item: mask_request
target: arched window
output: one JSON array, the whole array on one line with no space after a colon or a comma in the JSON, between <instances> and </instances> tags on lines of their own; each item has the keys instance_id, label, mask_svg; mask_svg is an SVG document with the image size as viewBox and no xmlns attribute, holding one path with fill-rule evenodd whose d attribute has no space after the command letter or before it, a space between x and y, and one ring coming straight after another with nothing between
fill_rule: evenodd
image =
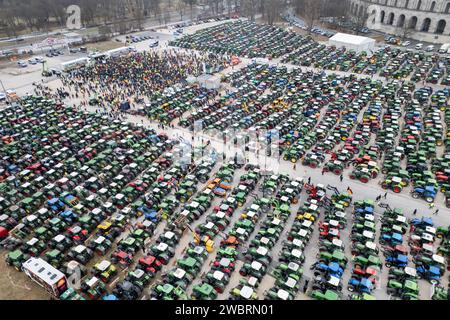
<instances>
[{"instance_id":1,"label":"arched window","mask_svg":"<svg viewBox=\"0 0 450 320\"><path fill-rule=\"evenodd\" d=\"M419 19L415 16L414 16L410 19L409 24L409 28L412 29L416 29L417 24L418 20Z\"/></svg>"},{"instance_id":2,"label":"arched window","mask_svg":"<svg viewBox=\"0 0 450 320\"><path fill-rule=\"evenodd\" d=\"M390 13L389 16L387 24L392 25L393 25L394 20L395 16L394 13Z\"/></svg>"},{"instance_id":3,"label":"arched window","mask_svg":"<svg viewBox=\"0 0 450 320\"><path fill-rule=\"evenodd\" d=\"M380 22L383 23L384 23L385 17L385 11L381 11L380 18Z\"/></svg>"},{"instance_id":4,"label":"arched window","mask_svg":"<svg viewBox=\"0 0 450 320\"><path fill-rule=\"evenodd\" d=\"M449 1L446 5L445 13L450 13L450 3Z\"/></svg>"},{"instance_id":5,"label":"arched window","mask_svg":"<svg viewBox=\"0 0 450 320\"><path fill-rule=\"evenodd\" d=\"M416 9L419 10L420 10L422 5L422 1L420 0L419 0L417 4L417 5Z\"/></svg>"},{"instance_id":6,"label":"arched window","mask_svg":"<svg viewBox=\"0 0 450 320\"><path fill-rule=\"evenodd\" d=\"M435 10L436 2L436 1L434 1L431 3L430 10L431 11L433 12Z\"/></svg>"},{"instance_id":7,"label":"arched window","mask_svg":"<svg viewBox=\"0 0 450 320\"><path fill-rule=\"evenodd\" d=\"M436 31L435 33L438 34L443 34L445 30L446 26L446 21L443 19L439 21L437 26Z\"/></svg>"},{"instance_id":8,"label":"arched window","mask_svg":"<svg viewBox=\"0 0 450 320\"><path fill-rule=\"evenodd\" d=\"M401 28L403 28L405 24L405 15L403 14L399 16L397 26Z\"/></svg>"},{"instance_id":9,"label":"arched window","mask_svg":"<svg viewBox=\"0 0 450 320\"><path fill-rule=\"evenodd\" d=\"M405 8L408 8L409 6L409 0L406 0L405 4Z\"/></svg>"},{"instance_id":10,"label":"arched window","mask_svg":"<svg viewBox=\"0 0 450 320\"><path fill-rule=\"evenodd\" d=\"M424 32L428 32L429 30L430 25L431 23L431 19L429 18L427 18L423 21L421 31Z\"/></svg>"}]
</instances>

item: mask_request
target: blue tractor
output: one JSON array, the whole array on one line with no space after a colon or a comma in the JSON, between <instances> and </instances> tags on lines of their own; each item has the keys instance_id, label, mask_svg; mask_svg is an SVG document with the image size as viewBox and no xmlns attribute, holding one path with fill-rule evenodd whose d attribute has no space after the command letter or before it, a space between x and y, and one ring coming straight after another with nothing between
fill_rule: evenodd
<instances>
[{"instance_id":1,"label":"blue tractor","mask_svg":"<svg viewBox=\"0 0 450 320\"><path fill-rule=\"evenodd\" d=\"M338 263L334 262L330 262L328 265L323 263L317 262L310 268L317 271L313 273L315 274L313 275L317 276L321 274L327 274L340 278L342 275L344 271L342 267Z\"/></svg>"},{"instance_id":2,"label":"blue tractor","mask_svg":"<svg viewBox=\"0 0 450 320\"><path fill-rule=\"evenodd\" d=\"M394 232L391 232L387 233L383 233L380 238L380 244L382 245L387 244L391 246L401 245L403 241L403 237L402 234Z\"/></svg>"},{"instance_id":3,"label":"blue tractor","mask_svg":"<svg viewBox=\"0 0 450 320\"><path fill-rule=\"evenodd\" d=\"M149 209L148 207L144 206L139 206L137 210L143 214L145 218L145 219L149 220L154 223L157 223L159 220L157 211L153 209Z\"/></svg>"},{"instance_id":4,"label":"blue tractor","mask_svg":"<svg viewBox=\"0 0 450 320\"><path fill-rule=\"evenodd\" d=\"M430 226L428 227L433 227L434 225L432 218L424 217L420 218L415 218L410 221L411 222L409 223L415 227L424 228Z\"/></svg>"},{"instance_id":5,"label":"blue tractor","mask_svg":"<svg viewBox=\"0 0 450 320\"><path fill-rule=\"evenodd\" d=\"M399 255L390 256L386 257L385 265L389 268L392 266L393 266L396 268L402 268L406 267L408 262L408 258L407 256L402 254L397 254Z\"/></svg>"},{"instance_id":6,"label":"blue tractor","mask_svg":"<svg viewBox=\"0 0 450 320\"><path fill-rule=\"evenodd\" d=\"M412 197L416 199L421 198L425 199L428 203L433 203L437 193L437 192L436 188L433 186L427 186L424 188L420 187L414 188L414 190L412 192Z\"/></svg>"},{"instance_id":7,"label":"blue tractor","mask_svg":"<svg viewBox=\"0 0 450 320\"><path fill-rule=\"evenodd\" d=\"M65 210L59 214L61 219L70 224L72 224L78 217L77 213L76 215L72 210Z\"/></svg>"},{"instance_id":8,"label":"blue tractor","mask_svg":"<svg viewBox=\"0 0 450 320\"><path fill-rule=\"evenodd\" d=\"M369 214L373 215L374 213L374 208L370 206L366 206L363 208L358 208L355 210L355 214L359 216L366 216L364 215Z\"/></svg>"},{"instance_id":9,"label":"blue tractor","mask_svg":"<svg viewBox=\"0 0 450 320\"><path fill-rule=\"evenodd\" d=\"M57 198L53 198L47 201L47 205L48 209L54 213L58 213L62 212L65 208L65 204Z\"/></svg>"},{"instance_id":10,"label":"blue tractor","mask_svg":"<svg viewBox=\"0 0 450 320\"><path fill-rule=\"evenodd\" d=\"M441 275L441 271L440 271L439 267L427 265L421 265L416 268L417 274L419 278L422 278L428 281L432 284L439 284Z\"/></svg>"},{"instance_id":11,"label":"blue tractor","mask_svg":"<svg viewBox=\"0 0 450 320\"><path fill-rule=\"evenodd\" d=\"M348 289L351 293L352 292L356 291L360 293L365 293L370 294L374 288L374 286L370 279L366 278L357 278L353 277L349 280L348 285Z\"/></svg>"}]
</instances>

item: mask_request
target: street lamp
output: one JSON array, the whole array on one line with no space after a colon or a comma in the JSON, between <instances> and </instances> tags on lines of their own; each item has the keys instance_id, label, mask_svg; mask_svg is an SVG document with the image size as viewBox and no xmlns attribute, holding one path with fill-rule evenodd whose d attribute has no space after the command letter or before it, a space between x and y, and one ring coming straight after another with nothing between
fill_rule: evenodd
<instances>
[{"instance_id":1,"label":"street lamp","mask_svg":"<svg viewBox=\"0 0 450 320\"><path fill-rule=\"evenodd\" d=\"M0 82L2 88L5 95L6 100L9 105L10 101L8 95L1 79Z\"/></svg>"}]
</instances>

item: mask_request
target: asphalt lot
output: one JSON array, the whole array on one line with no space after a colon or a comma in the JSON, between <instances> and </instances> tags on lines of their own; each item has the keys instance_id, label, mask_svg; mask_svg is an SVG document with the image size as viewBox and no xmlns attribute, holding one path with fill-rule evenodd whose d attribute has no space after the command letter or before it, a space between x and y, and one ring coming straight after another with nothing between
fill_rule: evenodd
<instances>
[{"instance_id":1,"label":"asphalt lot","mask_svg":"<svg viewBox=\"0 0 450 320\"><path fill-rule=\"evenodd\" d=\"M343 182L339 182L339 177L329 173L323 177L320 168L314 169L308 168L298 165L295 171L290 162L281 161L279 173L287 174L293 178L300 177L311 178L312 183L326 183L337 187L341 191L345 191L349 186L354 192L354 200L373 199L378 195L385 192L379 187L377 179L366 184L351 179L345 174ZM425 201L412 199L406 190L401 194L395 194L389 190L387 199L381 201L387 203L392 207L403 208L406 218L413 218L414 209L418 210L417 217L430 216L435 209L440 208L440 214L432 217L436 225L450 225L450 212L442 204L442 197L436 201L436 207L431 211ZM17 71L18 67L12 66L0 70L0 77L7 89L16 89L19 95L33 91L32 83L41 81L40 71L41 66L32 66ZM305 265L305 277L312 277L308 267L316 261L318 237L318 232L316 228L305 252L306 258ZM291 207L291 215L284 231L273 252L278 252L281 248L281 242L285 237L294 218L296 211L306 198L303 192L299 204ZM157 33L144 32L154 37L159 37L160 43L160 50L166 48L168 41L173 38L172 31L168 30L157 30ZM71 60L82 55L66 55L48 59L48 68L57 67L63 62ZM143 117L127 115L127 121L135 123L142 123L155 129L161 131L156 124ZM270 275L266 275L258 289L258 294L261 299L265 291L272 287L274 280ZM191 133L181 128L171 129L164 130L171 136L182 136L185 140L190 141ZM176 258L185 250L192 238L191 233L185 233L177 248ZM230 289L237 285L241 277L236 270L224 293L218 298L226 298ZM429 298L428 293L431 287L426 281L419 280L421 298L425 299ZM350 209L347 209L348 223L347 229L342 232L342 238L347 239L348 233L351 228L351 218ZM375 291L375 296L379 299L389 299L383 286ZM50 78L46 80L48 87L55 89L60 86L60 80ZM138 51L147 50L149 41L145 41L133 45ZM186 28L185 32L194 32L200 28L204 28L216 23ZM343 279L344 283L349 279L351 268L351 261L346 269ZM214 252L203 266L202 273L208 270L208 264L214 257ZM387 268L384 268L381 278L382 282L387 279ZM236 221L243 209L239 209L233 219L230 226ZM153 240L161 233L164 225L163 223L154 235ZM206 214L192 226L194 227L205 221ZM241 64L236 68L241 68L248 64L249 60L243 59ZM310 299L300 292L296 299ZM234 177L239 177L243 172L238 170ZM198 276L190 288L201 280ZM378 216L381 212L381 208L377 207L376 212ZM278 59L270 63L281 65ZM88 107L88 111L95 111L96 107ZM350 256L348 242L346 255ZM66 101L71 104L80 101ZM217 204L220 199L216 199L213 205ZM448 278L446 273L441 279ZM288 64L289 69L295 67ZM258 227L250 238L258 231ZM238 179L235 179L234 185L236 185ZM445 279L443 285L448 284ZM118 39L125 40L123 36ZM222 73L231 72L226 70ZM24 289L19 287L19 291Z\"/></svg>"}]
</instances>

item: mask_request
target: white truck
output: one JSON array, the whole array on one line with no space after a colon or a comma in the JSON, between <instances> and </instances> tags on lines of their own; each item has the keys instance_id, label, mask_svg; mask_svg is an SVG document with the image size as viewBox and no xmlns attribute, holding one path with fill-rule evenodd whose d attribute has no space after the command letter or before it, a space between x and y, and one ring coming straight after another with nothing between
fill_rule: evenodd
<instances>
[{"instance_id":1,"label":"white truck","mask_svg":"<svg viewBox=\"0 0 450 320\"><path fill-rule=\"evenodd\" d=\"M445 43L447 44L444 44L440 47L439 52L440 53L444 53L442 54L449 53L450 53L450 43Z\"/></svg>"}]
</instances>

